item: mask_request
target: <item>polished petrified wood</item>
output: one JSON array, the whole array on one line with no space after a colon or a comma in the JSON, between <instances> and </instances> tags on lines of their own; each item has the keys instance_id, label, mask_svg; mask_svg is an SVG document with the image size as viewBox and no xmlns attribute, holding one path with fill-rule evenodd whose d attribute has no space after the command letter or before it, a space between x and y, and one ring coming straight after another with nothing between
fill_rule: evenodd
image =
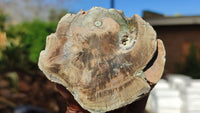
<instances>
[{"instance_id":1,"label":"polished petrified wood","mask_svg":"<svg viewBox=\"0 0 200 113\"><path fill-rule=\"evenodd\" d=\"M130 18L125 17L122 11L111 9L108 10L100 7L95 7L88 11L84 11L82 10L76 14L68 14L63 17L58 24L56 32L48 36L46 40L46 48L40 53L39 64L39 68L43 71L47 78L66 87L72 94L78 103L85 109L91 112L104 112L119 108L131 103L149 93L151 89L151 85L157 83L161 76L164 68L165 58L165 51L161 40L157 41L155 32L152 27L139 16L135 15ZM159 56L155 54L158 52L162 54Z\"/></svg>"}]
</instances>

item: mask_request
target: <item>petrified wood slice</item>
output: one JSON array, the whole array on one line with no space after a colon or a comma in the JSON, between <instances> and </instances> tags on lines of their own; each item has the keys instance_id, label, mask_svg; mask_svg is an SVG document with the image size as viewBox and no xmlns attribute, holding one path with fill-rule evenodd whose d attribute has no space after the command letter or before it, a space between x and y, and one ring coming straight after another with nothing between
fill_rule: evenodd
<instances>
[{"instance_id":1,"label":"petrified wood slice","mask_svg":"<svg viewBox=\"0 0 200 113\"><path fill-rule=\"evenodd\" d=\"M51 81L58 83L66 87L72 94L80 105L85 109L91 112L104 112L119 108L131 103L150 91L150 86L147 81L143 70L152 58L157 48L156 34L152 27L139 16L135 15L130 18L125 17L122 11L111 9L108 10L100 7L95 7L88 11L84 11L82 10L75 15L73 14L68 14L63 17L58 24L56 32L48 36L46 42L46 48L40 54L39 63L39 67ZM160 74L156 76L162 76L162 71Z\"/></svg>"},{"instance_id":2,"label":"petrified wood slice","mask_svg":"<svg viewBox=\"0 0 200 113\"><path fill-rule=\"evenodd\" d=\"M157 50L158 54L154 62L151 67L144 72L145 74L146 79L153 84L156 84L160 79L164 70L164 69L166 58L165 59L166 54L164 46L162 40L158 39L157 40L158 45L157 49L158 48Z\"/></svg>"}]
</instances>

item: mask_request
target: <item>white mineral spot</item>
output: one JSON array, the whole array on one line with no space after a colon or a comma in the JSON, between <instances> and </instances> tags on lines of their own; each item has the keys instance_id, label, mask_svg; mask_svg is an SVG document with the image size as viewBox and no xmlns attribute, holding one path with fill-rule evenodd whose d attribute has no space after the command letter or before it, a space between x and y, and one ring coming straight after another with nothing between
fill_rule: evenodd
<instances>
[{"instance_id":1,"label":"white mineral spot","mask_svg":"<svg viewBox=\"0 0 200 113\"><path fill-rule=\"evenodd\" d=\"M96 25L98 27L102 25L103 24L99 21L95 21L94 25L95 23L95 27Z\"/></svg>"}]
</instances>

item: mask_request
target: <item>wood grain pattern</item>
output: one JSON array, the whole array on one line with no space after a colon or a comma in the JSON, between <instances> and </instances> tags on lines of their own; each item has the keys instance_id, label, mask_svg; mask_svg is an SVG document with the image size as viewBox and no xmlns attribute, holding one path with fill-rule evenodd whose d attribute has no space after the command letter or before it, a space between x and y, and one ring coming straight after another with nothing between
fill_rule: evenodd
<instances>
[{"instance_id":1,"label":"wood grain pattern","mask_svg":"<svg viewBox=\"0 0 200 113\"><path fill-rule=\"evenodd\" d=\"M130 18L125 17L122 11L111 9L108 10L100 7L95 7L88 11L84 11L82 10L75 15L73 14L68 14L63 17L58 24L56 32L48 36L46 42L46 48L40 54L39 63L39 67L51 81L58 83L66 87L72 94L78 103L85 109L91 112L104 112L119 108L131 103L150 91L150 86L147 81L143 70L146 66L153 56L157 48L156 34L152 27L139 16L135 15Z\"/></svg>"}]
</instances>

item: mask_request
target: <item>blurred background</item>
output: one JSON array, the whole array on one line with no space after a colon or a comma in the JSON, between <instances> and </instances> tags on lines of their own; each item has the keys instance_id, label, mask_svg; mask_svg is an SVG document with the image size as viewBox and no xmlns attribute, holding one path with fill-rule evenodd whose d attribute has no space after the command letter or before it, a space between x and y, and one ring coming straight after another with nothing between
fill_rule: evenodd
<instances>
[{"instance_id":1,"label":"blurred background","mask_svg":"<svg viewBox=\"0 0 200 113\"><path fill-rule=\"evenodd\" d=\"M55 32L59 19L67 13L77 13L80 9L87 10L95 6L100 6L106 8L115 8L123 11L127 17L131 17L134 14L138 14L153 26L157 33L157 37L163 40L167 52L165 72L164 73L163 78L152 92L147 105L147 111L151 113L200 113L200 79L200 13L199 0L135 0L0 0L0 113L25 113L24 111L29 110L36 111L33 113L64 113L66 108L63 98L57 92L54 84L49 81L38 68L37 64L40 51L44 49L45 46L46 36Z\"/></svg>"}]
</instances>

